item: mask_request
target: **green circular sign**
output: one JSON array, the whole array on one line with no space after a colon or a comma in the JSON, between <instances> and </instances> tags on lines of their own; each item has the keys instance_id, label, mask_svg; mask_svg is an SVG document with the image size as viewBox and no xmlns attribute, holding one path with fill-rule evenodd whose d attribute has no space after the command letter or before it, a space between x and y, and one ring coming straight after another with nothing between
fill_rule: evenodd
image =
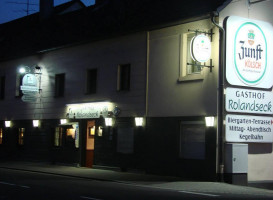
<instances>
[{"instance_id":1,"label":"green circular sign","mask_svg":"<svg viewBox=\"0 0 273 200\"><path fill-rule=\"evenodd\" d=\"M250 22L246 22L240 26L236 32L234 42L234 61L236 72L239 77L241 81L248 85L255 85L259 83L265 75L267 67L267 43L266 38L261 28L257 24Z\"/></svg>"}]
</instances>

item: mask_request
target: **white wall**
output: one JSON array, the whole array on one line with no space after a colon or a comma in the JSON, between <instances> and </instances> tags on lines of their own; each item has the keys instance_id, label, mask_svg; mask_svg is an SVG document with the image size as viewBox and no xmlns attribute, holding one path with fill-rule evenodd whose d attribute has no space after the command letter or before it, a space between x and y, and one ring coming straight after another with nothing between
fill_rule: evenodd
<instances>
[{"instance_id":1,"label":"white wall","mask_svg":"<svg viewBox=\"0 0 273 200\"><path fill-rule=\"evenodd\" d=\"M76 46L65 48L23 58L8 61L0 63L0 75L6 76L6 91L5 100L0 101L1 112L0 117L3 120L7 119L11 120L20 119L46 119L61 118L65 117L65 105L73 103L84 103L98 101L109 101L113 103L121 109L121 116L142 116L145 114L146 72L146 33L137 33L137 34ZM25 103L19 98L15 98L16 71L19 65L24 65L31 66L37 64L42 67L42 90L41 97L37 103ZM117 70L119 64L127 64L131 63L131 88L129 92L117 92ZM86 69L98 68L97 87L97 94L85 95L85 87ZM54 94L55 74L65 73L65 94L63 98L55 98Z\"/></svg>"},{"instance_id":2,"label":"white wall","mask_svg":"<svg viewBox=\"0 0 273 200\"><path fill-rule=\"evenodd\" d=\"M219 38L218 29L213 26L210 20L208 18L207 20L203 20L162 29L153 31L150 32L149 46L148 85L149 92L148 97L148 116L158 117L163 116L191 116L216 115L217 111L217 81L219 57ZM208 68L203 69L204 80L199 81L191 81L177 82L180 76L181 66L183 62L181 37L183 34L188 32L188 29L201 30L207 30L214 27L213 31L214 32L212 46L212 58L214 67L210 73Z\"/></svg>"},{"instance_id":3,"label":"white wall","mask_svg":"<svg viewBox=\"0 0 273 200\"><path fill-rule=\"evenodd\" d=\"M272 144L249 144L248 168L248 181L264 181L273 180L273 171L271 166L273 165L273 161ZM273 1L266 1L255 4L248 6L248 0L233 0L220 14L220 21L223 26L223 20L228 16L238 16L246 18L265 21L273 24L272 10L273 8Z\"/></svg>"}]
</instances>

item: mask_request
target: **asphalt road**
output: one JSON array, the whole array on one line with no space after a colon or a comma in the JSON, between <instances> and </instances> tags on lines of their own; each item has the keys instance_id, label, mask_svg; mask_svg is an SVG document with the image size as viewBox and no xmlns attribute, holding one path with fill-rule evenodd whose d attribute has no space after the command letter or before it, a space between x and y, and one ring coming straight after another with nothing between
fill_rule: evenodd
<instances>
[{"instance_id":1,"label":"asphalt road","mask_svg":"<svg viewBox=\"0 0 273 200\"><path fill-rule=\"evenodd\" d=\"M51 200L56 199L75 200L116 200L114 199L123 200L142 200L146 199L153 200L161 200L165 199L169 200L176 199L182 200L215 199L273 199L273 197L265 196L266 197L244 194L241 195L229 193L228 194L206 193L202 192L202 193L169 189L156 188L145 185L138 185L114 182L112 181L103 181L75 178L71 177L22 171L18 170L0 169L0 200L5 199L26 199L31 200L33 199L38 200L49 199Z\"/></svg>"}]
</instances>

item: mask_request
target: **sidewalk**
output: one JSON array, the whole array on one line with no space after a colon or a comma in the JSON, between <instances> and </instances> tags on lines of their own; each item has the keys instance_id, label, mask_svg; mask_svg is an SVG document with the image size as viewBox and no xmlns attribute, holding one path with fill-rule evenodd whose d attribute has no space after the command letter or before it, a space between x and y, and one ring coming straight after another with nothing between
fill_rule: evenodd
<instances>
[{"instance_id":1,"label":"sidewalk","mask_svg":"<svg viewBox=\"0 0 273 200\"><path fill-rule=\"evenodd\" d=\"M139 173L122 172L110 170L97 169L93 169L81 167L66 166L56 165L51 165L47 163L27 162L22 162L10 161L8 162L0 162L0 168L16 170L22 170L26 171L42 173L65 176L103 181L111 181L119 183L128 184L133 184L138 186L147 187L154 187L163 189L183 191L184 192L206 193L213 194L245 194L257 196L267 196L273 198L273 190L260 189L251 187L239 186L224 183L214 182L198 182L184 181L180 178L176 177L150 175Z\"/></svg>"}]
</instances>

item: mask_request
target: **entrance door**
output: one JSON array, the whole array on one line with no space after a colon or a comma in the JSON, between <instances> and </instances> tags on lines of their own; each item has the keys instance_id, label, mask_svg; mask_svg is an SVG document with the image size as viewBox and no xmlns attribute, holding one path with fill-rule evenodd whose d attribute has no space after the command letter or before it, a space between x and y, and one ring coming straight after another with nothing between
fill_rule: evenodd
<instances>
[{"instance_id":1,"label":"entrance door","mask_svg":"<svg viewBox=\"0 0 273 200\"><path fill-rule=\"evenodd\" d=\"M95 129L95 120L90 120L92 121L87 121L87 125L86 138L86 167L92 168L93 164L94 156L94 151Z\"/></svg>"}]
</instances>

